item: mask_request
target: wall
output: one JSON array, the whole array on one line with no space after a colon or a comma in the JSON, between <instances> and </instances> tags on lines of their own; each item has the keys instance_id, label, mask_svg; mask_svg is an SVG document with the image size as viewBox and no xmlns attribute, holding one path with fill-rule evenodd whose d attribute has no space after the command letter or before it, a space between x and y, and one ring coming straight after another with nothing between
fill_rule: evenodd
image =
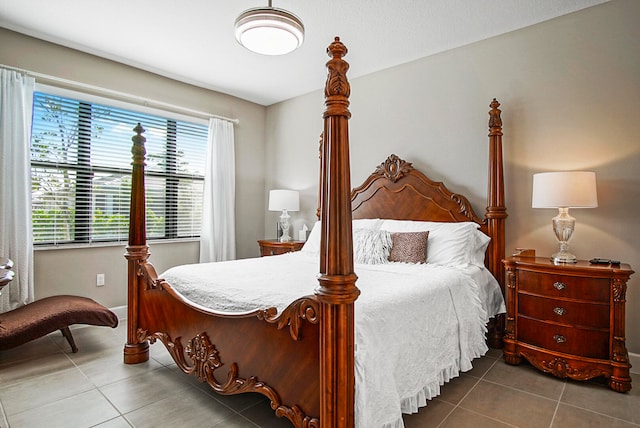
<instances>
[{"instance_id":1,"label":"wall","mask_svg":"<svg viewBox=\"0 0 640 428\"><path fill-rule=\"evenodd\" d=\"M213 114L239 119L240 123L235 126L236 168L236 237L238 258L259 256L256 240L264 236L264 164L265 107L227 95L185 84L121 64L43 41L0 28L0 64L6 65L75 82L146 98ZM84 295L110 307L126 304L126 264L123 246L77 249L36 251L34 271L36 298L62 293ZM160 272L173 265L198 262L199 244L195 241L181 244L157 244L151 246L151 260ZM106 273L106 286L99 288L95 286L97 273ZM50 83L42 79L36 79L44 83Z\"/></svg>"},{"instance_id":2,"label":"wall","mask_svg":"<svg viewBox=\"0 0 640 428\"><path fill-rule=\"evenodd\" d=\"M531 209L532 173L559 170L594 170L597 175L599 208L572 211L578 222L570 245L578 258L604 257L622 260L638 270L628 284L626 318L628 351L640 354L640 223L637 218L640 207L640 79L640 57L638 53L640 1L617 0L497 37L352 80L350 130L352 187L360 184L389 154L395 153L438 181L444 180L452 191L468 195L476 212L483 213L486 205L487 171L487 114L489 101L495 96L503 106L507 223L507 254L517 247L532 247L543 257L558 249L551 227L552 209ZM283 186L302 190L302 212L291 214L294 225L315 222L318 137L322 129L323 93L318 91L267 108L267 189ZM278 214L270 213L264 222L268 233Z\"/></svg>"}]
</instances>

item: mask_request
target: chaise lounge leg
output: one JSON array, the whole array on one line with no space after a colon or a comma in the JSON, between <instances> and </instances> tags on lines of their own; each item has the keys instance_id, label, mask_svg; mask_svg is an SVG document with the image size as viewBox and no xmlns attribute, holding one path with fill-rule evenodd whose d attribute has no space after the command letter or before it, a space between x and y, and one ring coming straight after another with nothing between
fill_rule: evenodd
<instances>
[{"instance_id":1,"label":"chaise lounge leg","mask_svg":"<svg viewBox=\"0 0 640 428\"><path fill-rule=\"evenodd\" d=\"M76 345L70 330L68 326L60 329L60 330L62 334L66 339L70 346L72 351L72 353L77 353L78 349Z\"/></svg>"}]
</instances>

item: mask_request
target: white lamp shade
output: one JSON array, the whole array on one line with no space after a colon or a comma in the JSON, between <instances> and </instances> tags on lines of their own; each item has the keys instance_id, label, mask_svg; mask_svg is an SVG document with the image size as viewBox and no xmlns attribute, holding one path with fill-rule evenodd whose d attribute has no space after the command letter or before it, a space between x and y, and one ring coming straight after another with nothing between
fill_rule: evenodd
<instances>
[{"instance_id":1,"label":"white lamp shade","mask_svg":"<svg viewBox=\"0 0 640 428\"><path fill-rule=\"evenodd\" d=\"M572 171L568 172L552 172L533 174L532 208L593 208L598 206L595 173L583 171Z\"/></svg>"},{"instance_id":2,"label":"white lamp shade","mask_svg":"<svg viewBox=\"0 0 640 428\"><path fill-rule=\"evenodd\" d=\"M277 189L275 190L270 190L269 195L269 211L280 211L284 210L291 211L299 211L299 192L292 190Z\"/></svg>"}]
</instances>

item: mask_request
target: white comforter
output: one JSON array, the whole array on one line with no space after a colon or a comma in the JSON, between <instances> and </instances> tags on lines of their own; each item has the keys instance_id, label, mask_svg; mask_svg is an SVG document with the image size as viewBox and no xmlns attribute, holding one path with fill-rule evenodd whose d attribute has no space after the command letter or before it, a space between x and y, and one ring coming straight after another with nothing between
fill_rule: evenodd
<instances>
[{"instance_id":1,"label":"white comforter","mask_svg":"<svg viewBox=\"0 0 640 428\"><path fill-rule=\"evenodd\" d=\"M487 271L477 267L455 268L431 265L415 265L391 263L382 265L356 265L357 285L362 292L355 305L356 328L355 332L356 426L360 428L382 427L387 428L403 428L401 413L414 413L431 398L438 395L442 384L460 373L472 369L471 360L487 352L484 335L488 318L505 310L498 284ZM285 255L235 261L179 266L160 275L189 300L212 309L233 312L273 306L281 310L295 299L312 293L317 286L318 258L301 253L290 253Z\"/></svg>"}]
</instances>

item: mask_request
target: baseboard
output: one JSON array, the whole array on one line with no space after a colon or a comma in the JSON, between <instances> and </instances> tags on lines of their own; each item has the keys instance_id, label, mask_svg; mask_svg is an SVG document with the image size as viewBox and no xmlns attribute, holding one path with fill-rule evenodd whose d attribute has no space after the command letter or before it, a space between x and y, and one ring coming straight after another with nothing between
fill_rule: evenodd
<instances>
[{"instance_id":1,"label":"baseboard","mask_svg":"<svg viewBox=\"0 0 640 428\"><path fill-rule=\"evenodd\" d=\"M629 362L631 363L632 367L630 371L635 374L640 374L640 354L633 353L629 353Z\"/></svg>"}]
</instances>

